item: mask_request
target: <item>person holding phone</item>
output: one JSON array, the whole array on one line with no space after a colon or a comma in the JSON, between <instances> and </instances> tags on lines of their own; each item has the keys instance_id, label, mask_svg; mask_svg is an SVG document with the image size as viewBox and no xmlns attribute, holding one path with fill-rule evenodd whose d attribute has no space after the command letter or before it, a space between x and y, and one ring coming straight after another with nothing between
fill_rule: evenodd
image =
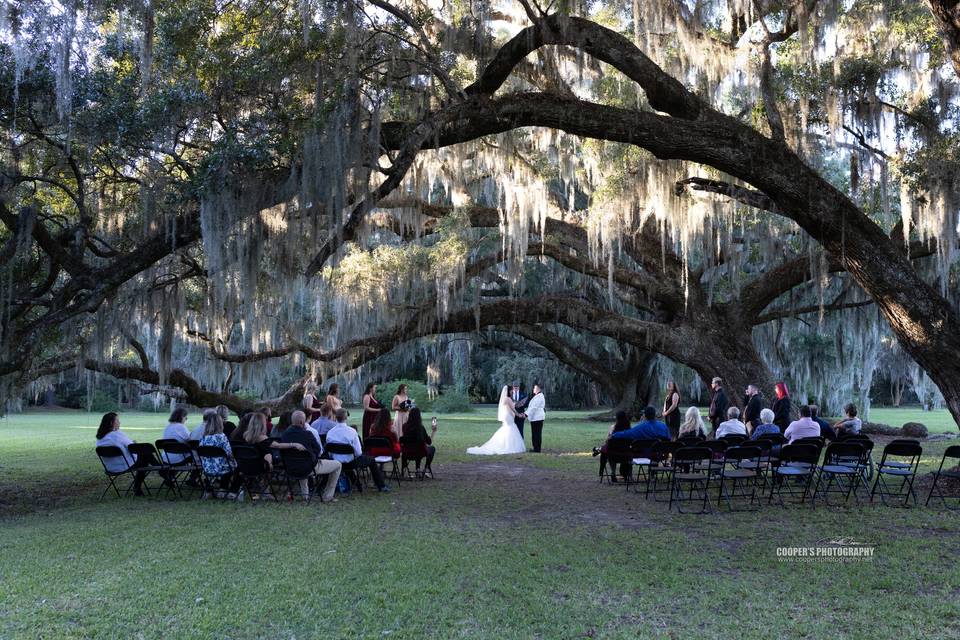
<instances>
[{"instance_id":1,"label":"person holding phone","mask_svg":"<svg viewBox=\"0 0 960 640\"><path fill-rule=\"evenodd\" d=\"M437 432L437 420L435 416L431 421L431 434L427 433L422 421L420 408L412 408L409 412L407 420L403 426L403 434L406 438L407 448L404 453L409 458L417 458L417 467L419 471L419 457L425 457L425 469L430 469L437 448L432 445L432 438Z\"/></svg>"}]
</instances>

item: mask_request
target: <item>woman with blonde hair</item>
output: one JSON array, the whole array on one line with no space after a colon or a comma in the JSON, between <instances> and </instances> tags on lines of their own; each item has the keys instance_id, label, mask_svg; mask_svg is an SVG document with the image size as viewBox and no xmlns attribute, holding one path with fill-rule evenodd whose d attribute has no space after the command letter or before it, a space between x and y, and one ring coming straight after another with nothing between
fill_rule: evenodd
<instances>
[{"instance_id":1,"label":"woman with blonde hair","mask_svg":"<svg viewBox=\"0 0 960 640\"><path fill-rule=\"evenodd\" d=\"M342 402L339 396L339 384L335 383L330 385L325 401L325 403L335 412L342 407Z\"/></svg>"},{"instance_id":2,"label":"woman with blonde hair","mask_svg":"<svg viewBox=\"0 0 960 640\"><path fill-rule=\"evenodd\" d=\"M705 438L704 423L699 408L695 406L691 406L687 410L683 421L679 428L678 438L688 436L693 436Z\"/></svg>"},{"instance_id":3,"label":"woman with blonde hair","mask_svg":"<svg viewBox=\"0 0 960 640\"><path fill-rule=\"evenodd\" d=\"M264 472L268 473L273 467L273 449L291 449L306 450L303 446L297 443L283 443L268 437L266 417L261 413L257 412L251 415L248 427L244 434L244 441L256 448L259 454L263 457L264 467Z\"/></svg>"},{"instance_id":4,"label":"woman with blonde hair","mask_svg":"<svg viewBox=\"0 0 960 640\"><path fill-rule=\"evenodd\" d=\"M303 410L307 418L307 424L312 423L320 415L320 411L322 404L316 396L317 386L311 382L306 385L302 403Z\"/></svg>"}]
</instances>

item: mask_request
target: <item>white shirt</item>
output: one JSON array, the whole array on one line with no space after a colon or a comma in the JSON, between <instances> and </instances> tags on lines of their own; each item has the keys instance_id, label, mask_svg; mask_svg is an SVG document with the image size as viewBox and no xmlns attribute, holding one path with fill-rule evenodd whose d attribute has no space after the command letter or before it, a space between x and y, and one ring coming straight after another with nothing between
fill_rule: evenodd
<instances>
[{"instance_id":1,"label":"white shirt","mask_svg":"<svg viewBox=\"0 0 960 640\"><path fill-rule=\"evenodd\" d=\"M541 421L545 419L545 398L543 392L535 394L530 400L524 413L526 414L528 421Z\"/></svg>"},{"instance_id":2,"label":"white shirt","mask_svg":"<svg viewBox=\"0 0 960 640\"><path fill-rule=\"evenodd\" d=\"M720 423L716 431L715 437L718 439L724 436L724 435L733 434L747 435L745 424L737 419L731 419L724 422Z\"/></svg>"},{"instance_id":3,"label":"white shirt","mask_svg":"<svg viewBox=\"0 0 960 640\"><path fill-rule=\"evenodd\" d=\"M96 446L115 446L120 448L124 457L103 458L106 467L109 471L118 473L127 470L136 460L136 456L128 452L128 445L135 442L120 430L116 430L110 432L102 438L96 441Z\"/></svg>"},{"instance_id":4,"label":"white shirt","mask_svg":"<svg viewBox=\"0 0 960 640\"><path fill-rule=\"evenodd\" d=\"M201 423L198 427L194 428L189 434L188 440L194 440L199 441L203 439L204 435L205 427L204 423Z\"/></svg>"},{"instance_id":5,"label":"white shirt","mask_svg":"<svg viewBox=\"0 0 960 640\"><path fill-rule=\"evenodd\" d=\"M343 454L330 454L332 458L342 463L348 463L353 461L355 457L362 455L362 450L360 440L356 430L344 423L339 423L327 432L326 439L328 446L332 443L345 444L351 445L355 455Z\"/></svg>"},{"instance_id":6,"label":"white shirt","mask_svg":"<svg viewBox=\"0 0 960 640\"><path fill-rule=\"evenodd\" d=\"M184 424L180 423L168 423L163 433L163 439L170 439L185 443L189 440L191 435ZM187 456L182 454L170 454L166 456L170 464L179 464Z\"/></svg>"}]
</instances>

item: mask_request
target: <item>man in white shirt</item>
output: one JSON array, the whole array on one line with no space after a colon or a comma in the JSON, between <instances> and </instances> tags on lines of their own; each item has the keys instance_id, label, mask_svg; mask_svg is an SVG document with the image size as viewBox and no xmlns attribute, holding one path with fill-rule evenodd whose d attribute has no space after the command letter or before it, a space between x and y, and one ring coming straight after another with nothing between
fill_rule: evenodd
<instances>
[{"instance_id":1,"label":"man in white shirt","mask_svg":"<svg viewBox=\"0 0 960 640\"><path fill-rule=\"evenodd\" d=\"M542 436L542 432L545 415L545 397L539 384L533 384L533 394L526 405L525 416L530 422L532 435L533 452L541 452Z\"/></svg>"},{"instance_id":2,"label":"man in white shirt","mask_svg":"<svg viewBox=\"0 0 960 640\"><path fill-rule=\"evenodd\" d=\"M733 434L746 436L747 432L745 424L739 420L740 415L740 411L737 407L731 406L727 411L728 420L719 424L715 433L715 438L720 440L723 436Z\"/></svg>"},{"instance_id":3,"label":"man in white shirt","mask_svg":"<svg viewBox=\"0 0 960 640\"><path fill-rule=\"evenodd\" d=\"M372 457L363 453L358 433L354 428L345 423L349 412L341 408L335 411L335 417L336 425L327 432L326 439L327 449L333 459L339 461L344 469L351 473L357 468L369 468L375 484L381 492L389 492L390 488L386 484L381 470ZM349 445L352 449L352 453L334 453L330 451L331 445Z\"/></svg>"},{"instance_id":4,"label":"man in white shirt","mask_svg":"<svg viewBox=\"0 0 960 640\"><path fill-rule=\"evenodd\" d=\"M796 439L807 437L819 437L821 433L820 425L811 418L811 413L809 405L801 405L799 408L800 417L798 420L791 422L783 434L788 439L788 444L792 444Z\"/></svg>"}]
</instances>

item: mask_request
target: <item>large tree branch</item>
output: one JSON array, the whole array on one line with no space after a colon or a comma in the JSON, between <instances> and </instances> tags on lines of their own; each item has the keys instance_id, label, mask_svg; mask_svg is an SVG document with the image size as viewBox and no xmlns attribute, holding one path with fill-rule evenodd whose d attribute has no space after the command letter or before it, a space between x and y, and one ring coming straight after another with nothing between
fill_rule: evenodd
<instances>
[{"instance_id":1,"label":"large tree branch","mask_svg":"<svg viewBox=\"0 0 960 640\"><path fill-rule=\"evenodd\" d=\"M956 75L960 78L960 0L928 0L933 14L936 19L943 38L945 47L951 59Z\"/></svg>"}]
</instances>

